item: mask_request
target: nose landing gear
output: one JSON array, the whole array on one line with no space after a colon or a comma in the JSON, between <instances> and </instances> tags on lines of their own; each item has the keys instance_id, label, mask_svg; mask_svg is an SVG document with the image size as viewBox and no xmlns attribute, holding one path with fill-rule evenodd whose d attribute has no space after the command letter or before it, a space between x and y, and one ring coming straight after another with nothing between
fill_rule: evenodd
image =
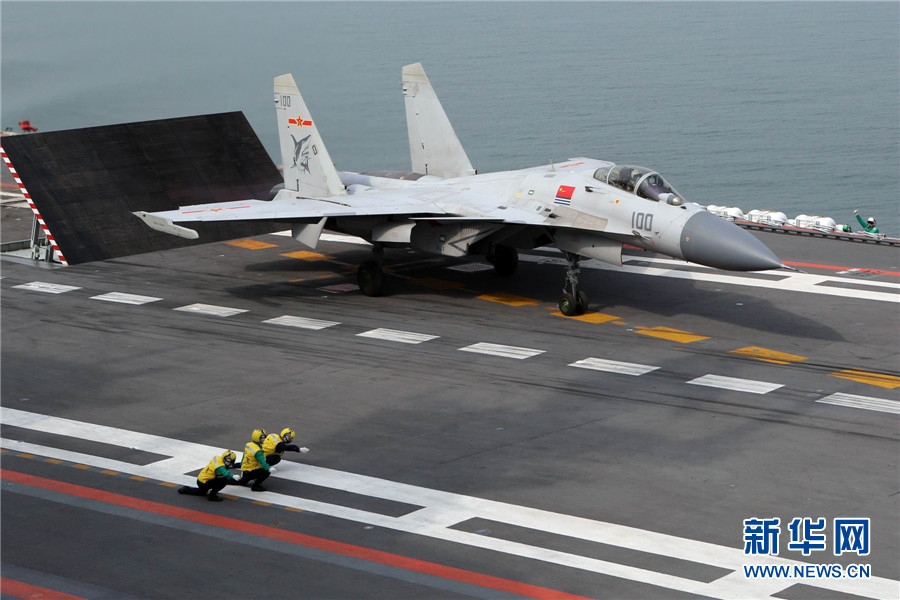
<instances>
[{"instance_id":1,"label":"nose landing gear","mask_svg":"<svg viewBox=\"0 0 900 600\"><path fill-rule=\"evenodd\" d=\"M586 293L577 289L578 283L578 276L580 272L579 264L580 256L566 251L565 255L568 263L568 268L566 274L566 283L563 289L563 295L560 297L558 305L561 313L566 316L575 316L584 313L588 306L588 299Z\"/></svg>"}]
</instances>

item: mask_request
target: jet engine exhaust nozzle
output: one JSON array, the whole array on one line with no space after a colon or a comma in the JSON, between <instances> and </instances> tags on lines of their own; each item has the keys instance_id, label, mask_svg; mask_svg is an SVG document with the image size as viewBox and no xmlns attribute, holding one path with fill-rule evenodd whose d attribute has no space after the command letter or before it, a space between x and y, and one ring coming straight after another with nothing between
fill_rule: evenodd
<instances>
[{"instance_id":1,"label":"jet engine exhaust nozzle","mask_svg":"<svg viewBox=\"0 0 900 600\"><path fill-rule=\"evenodd\" d=\"M750 233L731 222L706 212L700 212L689 218L685 224L681 234L680 249L686 260L715 268L737 271L759 271L782 268L782 262L769 248Z\"/></svg>"}]
</instances>

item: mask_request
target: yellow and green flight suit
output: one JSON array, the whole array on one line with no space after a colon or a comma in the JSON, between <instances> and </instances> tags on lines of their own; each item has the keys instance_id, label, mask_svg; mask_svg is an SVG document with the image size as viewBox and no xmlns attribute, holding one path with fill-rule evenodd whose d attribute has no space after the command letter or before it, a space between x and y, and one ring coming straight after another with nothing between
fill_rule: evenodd
<instances>
[{"instance_id":1,"label":"yellow and green flight suit","mask_svg":"<svg viewBox=\"0 0 900 600\"><path fill-rule=\"evenodd\" d=\"M222 456L216 455L211 460L207 466L198 474L197 481L197 487L193 488L186 486L179 488L178 492L182 494L205 496L211 501L220 501L223 499L217 495L228 483L235 483L233 474L229 470Z\"/></svg>"},{"instance_id":2,"label":"yellow and green flight suit","mask_svg":"<svg viewBox=\"0 0 900 600\"><path fill-rule=\"evenodd\" d=\"M242 475L242 479L241 483L246 486L252 481L251 491L266 491L261 485L269 475L270 466L266 460L262 447L256 442L251 441L246 444L241 465Z\"/></svg>"}]
</instances>

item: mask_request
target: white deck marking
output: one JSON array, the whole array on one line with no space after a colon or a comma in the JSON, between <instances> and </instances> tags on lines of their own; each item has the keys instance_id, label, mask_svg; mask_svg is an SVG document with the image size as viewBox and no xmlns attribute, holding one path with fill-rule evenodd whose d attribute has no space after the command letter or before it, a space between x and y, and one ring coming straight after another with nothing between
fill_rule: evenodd
<instances>
[{"instance_id":1,"label":"white deck marking","mask_svg":"<svg viewBox=\"0 0 900 600\"><path fill-rule=\"evenodd\" d=\"M173 310L178 311L209 315L226 317L246 312L248 311L244 309L238 309L213 305L203 304L198 303L173 309Z\"/></svg>"},{"instance_id":2,"label":"white deck marking","mask_svg":"<svg viewBox=\"0 0 900 600\"><path fill-rule=\"evenodd\" d=\"M611 270L620 272L658 276L697 281L765 288L780 291L794 291L852 298L900 303L900 284L889 282L858 281L867 287L872 285L885 288L885 292L821 285L827 283L835 283L846 284L851 281L845 277L833 277L791 272L776 272L782 279L776 280L728 275L724 272L673 259L647 258L637 258L633 260L664 265L668 264L684 266L700 269L691 271L648 266L624 265L620 267L594 260L582 261L579 266L583 269ZM552 256L531 255L522 253L519 257L520 261L534 262L542 264L567 265L565 259Z\"/></svg>"},{"instance_id":3,"label":"white deck marking","mask_svg":"<svg viewBox=\"0 0 900 600\"><path fill-rule=\"evenodd\" d=\"M265 323L280 325L313 330L319 330L341 324L338 322L286 315L263 321Z\"/></svg>"},{"instance_id":4,"label":"white deck marking","mask_svg":"<svg viewBox=\"0 0 900 600\"><path fill-rule=\"evenodd\" d=\"M412 332L388 329L378 328L362 333L356 335L362 337L386 340L391 341L409 344L418 344L438 338L440 336Z\"/></svg>"},{"instance_id":5,"label":"white deck marking","mask_svg":"<svg viewBox=\"0 0 900 600\"><path fill-rule=\"evenodd\" d=\"M642 375L660 368L660 367L595 358L587 358L568 365L569 366L621 374L636 376Z\"/></svg>"},{"instance_id":6,"label":"white deck marking","mask_svg":"<svg viewBox=\"0 0 900 600\"><path fill-rule=\"evenodd\" d=\"M546 352L542 350L488 343L477 343L472 345L458 349L461 351L477 353L509 358L520 359L525 359Z\"/></svg>"},{"instance_id":7,"label":"white deck marking","mask_svg":"<svg viewBox=\"0 0 900 600\"><path fill-rule=\"evenodd\" d=\"M112 292L105 294L91 297L91 299L107 301L135 305L141 305L162 300L162 298L153 297L116 292Z\"/></svg>"},{"instance_id":8,"label":"white deck marking","mask_svg":"<svg viewBox=\"0 0 900 600\"><path fill-rule=\"evenodd\" d=\"M478 262L468 263L447 267L450 270L454 270L464 272L477 272L481 271L490 270L494 268L492 265L487 264Z\"/></svg>"},{"instance_id":9,"label":"white deck marking","mask_svg":"<svg viewBox=\"0 0 900 600\"><path fill-rule=\"evenodd\" d=\"M80 289L80 287L40 282L37 281L19 285L13 287L17 289L23 289L27 290L54 294L58 294Z\"/></svg>"},{"instance_id":10,"label":"white deck marking","mask_svg":"<svg viewBox=\"0 0 900 600\"><path fill-rule=\"evenodd\" d=\"M344 293L358 290L359 286L355 284L347 283L342 284L337 284L319 288L317 288L321 291L332 293Z\"/></svg>"},{"instance_id":11,"label":"white deck marking","mask_svg":"<svg viewBox=\"0 0 900 600\"><path fill-rule=\"evenodd\" d=\"M687 382L689 384L705 386L731 390L759 394L765 394L784 386L781 384L742 379L709 374Z\"/></svg>"},{"instance_id":12,"label":"white deck marking","mask_svg":"<svg viewBox=\"0 0 900 600\"><path fill-rule=\"evenodd\" d=\"M900 402L892 400L841 393L836 393L816 401L818 403L832 404L861 409L885 412L895 414L900 414Z\"/></svg>"},{"instance_id":13,"label":"white deck marking","mask_svg":"<svg viewBox=\"0 0 900 600\"><path fill-rule=\"evenodd\" d=\"M394 517L273 492L266 492L263 496L238 486L227 488L229 494L352 521L540 561L713 598L769 597L797 584L797 579L748 580L743 575L742 564L805 565L809 563L778 557L744 555L738 538L735 548L599 521L468 496L287 461L282 461L275 477L423 507L404 516ZM205 466L211 456L221 453L221 448L1 407L0 423L73 438L101 439L106 443L172 457L144 466L25 442L0 439L3 448L92 466L184 485L194 485L195 477L186 474ZM709 583L624 564L453 529L453 525L476 517L554 534L722 568L730 572L726 575ZM899 582L879 577L867 579L803 579L803 585L864 597L886 598L895 596Z\"/></svg>"}]
</instances>

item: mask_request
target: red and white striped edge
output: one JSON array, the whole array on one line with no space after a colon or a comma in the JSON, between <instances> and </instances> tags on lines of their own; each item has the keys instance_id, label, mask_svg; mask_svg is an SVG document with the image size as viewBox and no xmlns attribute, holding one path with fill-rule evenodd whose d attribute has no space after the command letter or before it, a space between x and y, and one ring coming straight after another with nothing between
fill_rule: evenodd
<instances>
[{"instance_id":1,"label":"red and white striped edge","mask_svg":"<svg viewBox=\"0 0 900 600\"><path fill-rule=\"evenodd\" d=\"M21 191L23 195L26 199L61 264L67 266L68 264L50 231L18 175L6 153L0 145L0 154Z\"/></svg>"}]
</instances>

